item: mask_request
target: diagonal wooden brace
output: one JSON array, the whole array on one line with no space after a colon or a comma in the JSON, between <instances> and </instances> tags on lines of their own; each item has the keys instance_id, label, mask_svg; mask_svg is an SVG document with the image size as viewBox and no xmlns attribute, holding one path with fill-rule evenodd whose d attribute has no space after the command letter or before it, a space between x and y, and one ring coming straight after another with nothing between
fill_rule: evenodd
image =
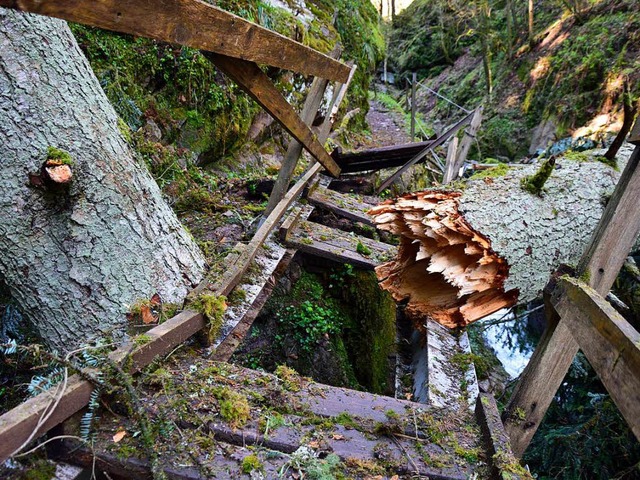
<instances>
[{"instance_id":1,"label":"diagonal wooden brace","mask_svg":"<svg viewBox=\"0 0 640 480\"><path fill-rule=\"evenodd\" d=\"M231 78L240 86L258 103L268 112L324 167L332 176L337 177L340 172L340 168L319 141L317 136L296 112L277 89L270 79L255 63L218 54L206 53L204 54L222 71Z\"/></svg>"}]
</instances>

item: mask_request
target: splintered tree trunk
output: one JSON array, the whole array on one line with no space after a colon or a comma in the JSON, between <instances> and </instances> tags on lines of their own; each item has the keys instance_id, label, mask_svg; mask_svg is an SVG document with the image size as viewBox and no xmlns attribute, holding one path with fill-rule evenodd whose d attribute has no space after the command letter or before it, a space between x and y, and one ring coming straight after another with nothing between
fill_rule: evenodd
<instances>
[{"instance_id":1,"label":"splintered tree trunk","mask_svg":"<svg viewBox=\"0 0 640 480\"><path fill-rule=\"evenodd\" d=\"M370 211L378 228L400 235L401 241L397 258L378 267L376 271L382 287L390 291L397 301L408 300L406 312L419 325L431 318L450 328L464 326L502 308L533 300L541 293L551 274L561 264L575 265L585 247L603 212L605 200L612 191L619 176L618 172L603 163L595 161L582 162L560 159L557 168L546 182L542 197L523 191L519 183L523 177L535 173L537 166L513 167L503 176L470 179L462 191L446 190L413 193L381 204Z\"/></svg>"},{"instance_id":2,"label":"splintered tree trunk","mask_svg":"<svg viewBox=\"0 0 640 480\"><path fill-rule=\"evenodd\" d=\"M49 346L62 351L122 329L128 305L158 293L164 301L180 301L192 286L202 279L205 263L202 254L162 198L161 193L144 166L134 159L132 152L119 131L117 117L65 22L16 12L0 8L0 192L0 273L19 306ZM56 147L70 153L72 165L54 160L44 169L48 147ZM58 169L67 175L56 175Z\"/></svg>"}]
</instances>

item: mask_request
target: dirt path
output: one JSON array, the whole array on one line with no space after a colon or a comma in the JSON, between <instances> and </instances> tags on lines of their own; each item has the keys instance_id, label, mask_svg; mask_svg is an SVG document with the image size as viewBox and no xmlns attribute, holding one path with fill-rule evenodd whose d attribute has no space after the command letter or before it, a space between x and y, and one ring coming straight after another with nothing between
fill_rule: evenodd
<instances>
[{"instance_id":1,"label":"dirt path","mask_svg":"<svg viewBox=\"0 0 640 480\"><path fill-rule=\"evenodd\" d=\"M403 116L397 112L391 111L381 103L375 99L370 101L370 109L366 117L366 119L370 127L371 135L363 144L361 148L374 148L393 145L397 145L411 142L405 123Z\"/></svg>"}]
</instances>

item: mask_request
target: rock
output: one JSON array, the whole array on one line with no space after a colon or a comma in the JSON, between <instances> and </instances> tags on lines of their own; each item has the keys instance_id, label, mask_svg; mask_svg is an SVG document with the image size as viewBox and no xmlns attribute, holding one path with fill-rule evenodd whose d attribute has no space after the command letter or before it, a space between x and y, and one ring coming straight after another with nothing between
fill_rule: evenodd
<instances>
[{"instance_id":1,"label":"rock","mask_svg":"<svg viewBox=\"0 0 640 480\"><path fill-rule=\"evenodd\" d=\"M156 142L160 141L162 137L162 133L161 130L155 121L151 118L147 118L145 125L143 127L143 134L146 139Z\"/></svg>"},{"instance_id":2,"label":"rock","mask_svg":"<svg viewBox=\"0 0 640 480\"><path fill-rule=\"evenodd\" d=\"M539 123L533 131L532 136L531 144L529 148L529 154L531 155L535 154L539 150L544 150L555 141L556 137L555 133L558 127L552 119L546 119Z\"/></svg>"}]
</instances>

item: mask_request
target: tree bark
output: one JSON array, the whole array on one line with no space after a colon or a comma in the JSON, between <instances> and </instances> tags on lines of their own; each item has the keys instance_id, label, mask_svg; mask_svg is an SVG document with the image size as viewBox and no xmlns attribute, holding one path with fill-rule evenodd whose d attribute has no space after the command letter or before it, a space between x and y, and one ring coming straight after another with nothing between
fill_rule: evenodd
<instances>
[{"instance_id":1,"label":"tree bark","mask_svg":"<svg viewBox=\"0 0 640 480\"><path fill-rule=\"evenodd\" d=\"M612 192L620 173L603 163L595 161L581 162L559 159L558 166L546 183L542 196L533 195L522 189L520 184L522 177L534 174L537 166L513 167L503 176L470 179L462 191L447 190L412 193L376 207L370 212L379 228L400 235L401 241L397 258L376 268L381 285L399 301L408 300L407 313L420 323L430 317L450 328L463 326L500 309L533 300L541 293L551 274L562 264L575 265L584 249L604 210L603 199Z\"/></svg>"},{"instance_id":2,"label":"tree bark","mask_svg":"<svg viewBox=\"0 0 640 480\"><path fill-rule=\"evenodd\" d=\"M143 164L137 161L118 128L118 119L65 22L0 8L0 162L3 172L0 185L0 272L18 305L48 345L59 350L69 349L97 337L122 331L126 321L124 314L130 304L158 293L164 301L179 302L203 276L205 261L200 251L163 199L160 191ZM67 151L71 157L72 180L69 186L57 188L28 181L40 171L51 146Z\"/></svg>"}]
</instances>

